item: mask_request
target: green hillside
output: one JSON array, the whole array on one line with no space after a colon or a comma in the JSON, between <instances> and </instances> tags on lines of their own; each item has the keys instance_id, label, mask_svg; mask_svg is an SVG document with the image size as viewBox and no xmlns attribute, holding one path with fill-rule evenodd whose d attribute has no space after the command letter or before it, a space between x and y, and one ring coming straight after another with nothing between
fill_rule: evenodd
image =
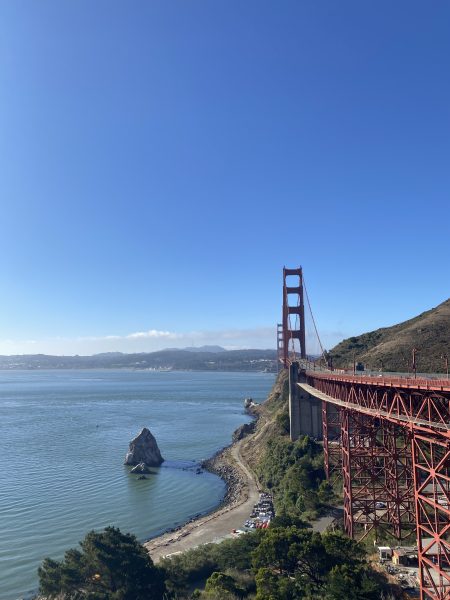
<instances>
[{"instance_id":1,"label":"green hillside","mask_svg":"<svg viewBox=\"0 0 450 600\"><path fill-rule=\"evenodd\" d=\"M413 347L418 349L416 359L417 371L430 373L441 372L445 370L443 355L450 355L450 298L440 305L409 320L391 327L383 328L344 340L330 351L335 368L350 368L353 364L353 360L363 363L366 368L394 371L407 372L411 369Z\"/></svg>"},{"instance_id":2,"label":"green hillside","mask_svg":"<svg viewBox=\"0 0 450 600\"><path fill-rule=\"evenodd\" d=\"M227 371L256 371L277 372L276 351L255 349L227 351L217 346L197 349L169 349L150 353L126 354L118 352L103 353L90 356L54 356L41 354L27 355L0 356L0 370L29 369L134 369L140 370L151 369L178 370Z\"/></svg>"}]
</instances>

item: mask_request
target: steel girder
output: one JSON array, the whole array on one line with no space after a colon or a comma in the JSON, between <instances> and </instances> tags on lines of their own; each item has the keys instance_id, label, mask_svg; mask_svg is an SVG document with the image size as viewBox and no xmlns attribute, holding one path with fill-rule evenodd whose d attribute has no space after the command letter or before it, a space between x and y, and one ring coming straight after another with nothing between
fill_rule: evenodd
<instances>
[{"instance_id":1,"label":"steel girder","mask_svg":"<svg viewBox=\"0 0 450 600\"><path fill-rule=\"evenodd\" d=\"M341 476L342 472L342 445L341 426L341 410L334 405L326 402L322 402L322 425L325 475L330 482Z\"/></svg>"},{"instance_id":2,"label":"steel girder","mask_svg":"<svg viewBox=\"0 0 450 600\"><path fill-rule=\"evenodd\" d=\"M417 540L422 597L435 600L450 600L450 440L414 433L413 438L414 489L416 516Z\"/></svg>"},{"instance_id":3,"label":"steel girder","mask_svg":"<svg viewBox=\"0 0 450 600\"><path fill-rule=\"evenodd\" d=\"M361 540L374 529L377 535L392 536L399 540L410 533L414 528L412 489L412 474L404 460L405 449L411 450L408 446L399 445L395 440L396 431L392 428L385 428L381 421L356 411L344 410L342 420L342 448L345 527L348 535Z\"/></svg>"},{"instance_id":4,"label":"steel girder","mask_svg":"<svg viewBox=\"0 0 450 600\"><path fill-rule=\"evenodd\" d=\"M372 529L384 529L399 539L409 532L414 522L416 529L422 600L450 600L450 386L448 381L360 378L344 375L324 374L308 372L307 383L329 397L331 404L335 400L341 418L342 463L344 498L344 524L346 532L353 537L365 536ZM323 416L328 439L331 422L329 418L331 411L324 407ZM330 449L328 445L326 459L330 468Z\"/></svg>"},{"instance_id":5,"label":"steel girder","mask_svg":"<svg viewBox=\"0 0 450 600\"><path fill-rule=\"evenodd\" d=\"M450 381L385 379L342 376L331 374L326 374L309 371L306 378L308 384L335 399L342 406L395 422L400 425L411 424L415 430L433 434L438 433L450 438ZM417 381L417 387L413 386L413 381Z\"/></svg>"},{"instance_id":6,"label":"steel girder","mask_svg":"<svg viewBox=\"0 0 450 600\"><path fill-rule=\"evenodd\" d=\"M380 427L382 439L382 443L387 450L384 464L387 508L387 520L390 525L392 535L398 540L403 540L415 536L414 485L412 451L410 430L389 421L380 419Z\"/></svg>"}]
</instances>

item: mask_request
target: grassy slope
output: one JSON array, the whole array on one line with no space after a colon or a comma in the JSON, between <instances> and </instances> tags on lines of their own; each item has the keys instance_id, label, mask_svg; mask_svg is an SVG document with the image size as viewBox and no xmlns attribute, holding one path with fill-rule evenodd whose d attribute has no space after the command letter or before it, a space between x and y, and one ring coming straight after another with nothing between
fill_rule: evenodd
<instances>
[{"instance_id":1,"label":"grassy slope","mask_svg":"<svg viewBox=\"0 0 450 600\"><path fill-rule=\"evenodd\" d=\"M331 350L334 366L338 368L345 368L353 365L353 359L363 362L367 368L379 369L382 361L384 370L395 371L407 371L411 368L412 356L412 350L415 346L419 351L417 355L417 370L423 372L444 372L444 362L440 355L450 352L450 298L437 307L425 312L414 318L394 326L380 329L344 340Z\"/></svg>"},{"instance_id":2,"label":"grassy slope","mask_svg":"<svg viewBox=\"0 0 450 600\"><path fill-rule=\"evenodd\" d=\"M244 440L241 449L241 453L254 474L263 455L266 450L268 441L276 435L278 431L278 426L276 422L277 416L285 411L287 406L288 392L288 370L283 370L279 375L266 401L257 407L258 420L255 434Z\"/></svg>"}]
</instances>

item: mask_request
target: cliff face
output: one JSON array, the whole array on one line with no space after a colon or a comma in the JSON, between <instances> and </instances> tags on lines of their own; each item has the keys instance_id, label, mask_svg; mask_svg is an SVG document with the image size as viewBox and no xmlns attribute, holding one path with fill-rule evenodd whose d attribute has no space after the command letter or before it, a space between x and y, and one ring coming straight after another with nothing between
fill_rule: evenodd
<instances>
[{"instance_id":1,"label":"cliff face","mask_svg":"<svg viewBox=\"0 0 450 600\"><path fill-rule=\"evenodd\" d=\"M126 455L124 464L129 465L136 465L143 463L147 466L160 466L164 460L162 457L156 441L148 428L143 428L141 432L130 442L129 449Z\"/></svg>"},{"instance_id":2,"label":"cliff face","mask_svg":"<svg viewBox=\"0 0 450 600\"><path fill-rule=\"evenodd\" d=\"M333 365L338 368L351 368L354 360L364 363L367 368L378 369L383 365L383 370L404 372L411 369L413 347L418 349L416 361L418 372L443 372L445 363L441 355L450 354L450 298L440 305L409 320L390 327L380 329L344 340L330 351L333 361Z\"/></svg>"}]
</instances>

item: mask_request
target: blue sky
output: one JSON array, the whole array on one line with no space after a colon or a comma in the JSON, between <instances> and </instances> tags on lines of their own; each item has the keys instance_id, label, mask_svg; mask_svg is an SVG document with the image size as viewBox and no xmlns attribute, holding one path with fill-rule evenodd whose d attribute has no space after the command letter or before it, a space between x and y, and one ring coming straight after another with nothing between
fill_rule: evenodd
<instances>
[{"instance_id":1,"label":"blue sky","mask_svg":"<svg viewBox=\"0 0 450 600\"><path fill-rule=\"evenodd\" d=\"M332 0L288 1L186 0L116 1L6 0L0 4L0 353L91 353L108 350L149 351L163 347L217 342L228 347L274 347L274 326L280 318L282 267L302 264L317 323L326 348L345 337L409 318L449 298L450 80L450 5L445 2Z\"/></svg>"}]
</instances>

